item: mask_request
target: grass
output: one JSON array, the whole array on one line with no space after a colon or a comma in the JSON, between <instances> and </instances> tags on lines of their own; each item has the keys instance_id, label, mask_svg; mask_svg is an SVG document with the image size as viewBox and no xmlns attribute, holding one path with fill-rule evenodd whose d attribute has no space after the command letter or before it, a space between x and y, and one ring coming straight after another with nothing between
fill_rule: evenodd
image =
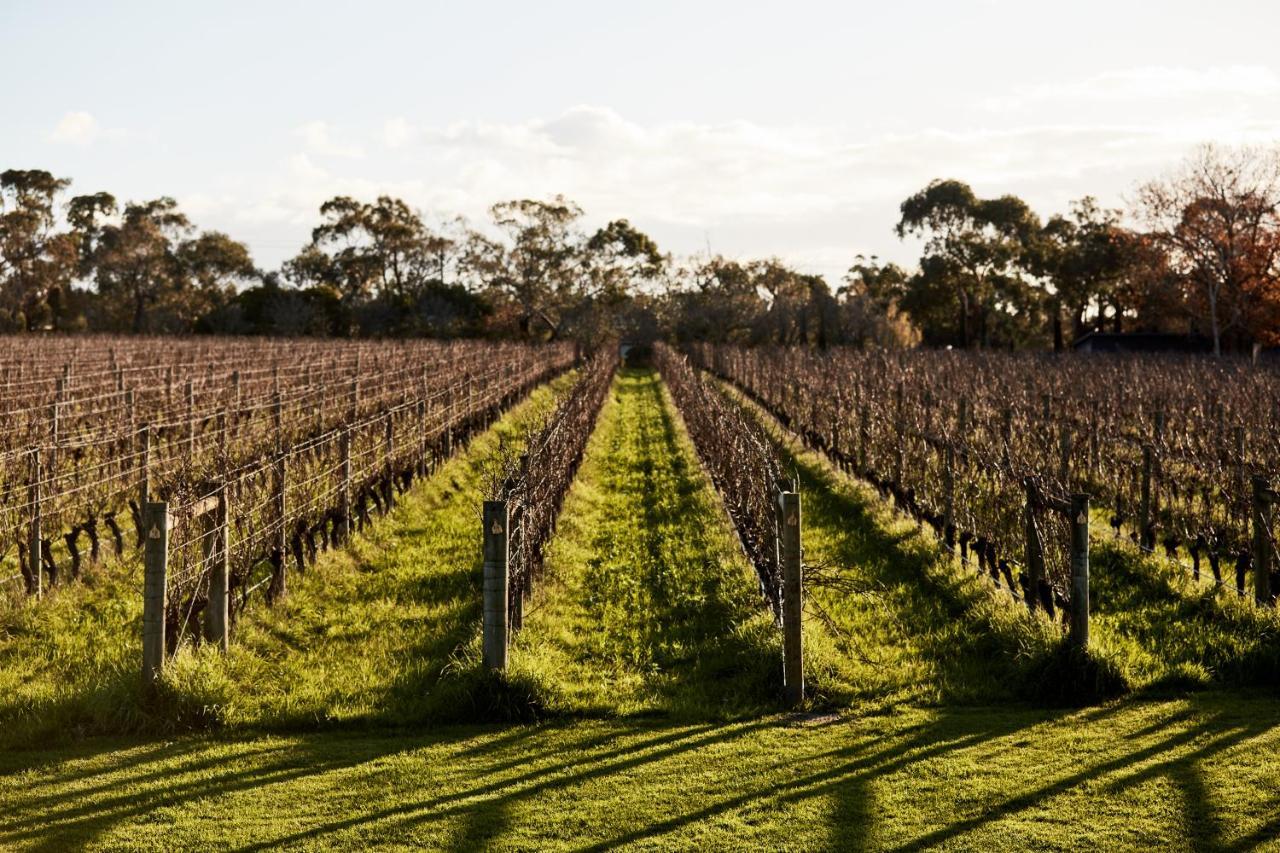
<instances>
[{"instance_id":1,"label":"grass","mask_svg":"<svg viewBox=\"0 0 1280 853\"><path fill-rule=\"evenodd\" d=\"M325 553L307 573L292 578L289 598L272 609L253 601L236 629L227 657L210 648L183 647L168 668L158 698L146 702L141 690L141 604L139 567L129 562L105 564L88 572L82 582L55 589L40 602L10 608L0 615L0 744L133 731L170 731L217 726L301 728L371 722L397 724L485 712L467 703L504 700L474 664L480 615L479 510L486 464L500 440L518 447L529 425L571 385L571 375L542 388L416 487L348 549Z\"/></svg>"},{"instance_id":2,"label":"grass","mask_svg":"<svg viewBox=\"0 0 1280 853\"><path fill-rule=\"evenodd\" d=\"M1280 703L1272 691L1217 690L1256 648L1262 675L1275 643L1245 630L1233 645L1204 648L1237 602L1205 599L1108 542L1095 550L1098 640L1108 661L1145 692L1097 702L1115 683L1093 685L1091 708L1052 707L1052 700L1081 687L1078 662L1063 661L1059 628L993 591L866 487L794 444L786 445L803 491L806 562L814 567L806 641L812 697L804 714L778 715L779 641L720 506L660 385L649 371L625 371L616 381L554 536L547 569L513 647L510 677L489 677L477 666L480 588L478 513L488 459L554 401L548 388L412 491L348 551L330 553L292 585L286 604L247 610L228 657L186 648L168 672L163 703L146 707L137 698L137 579L129 569L105 566L40 603L0 613L0 847L22 849L356 848L511 849L890 849L1280 849ZM1208 678L1172 677L1191 660ZM537 717L536 723L479 723Z\"/></svg>"},{"instance_id":3,"label":"grass","mask_svg":"<svg viewBox=\"0 0 1280 853\"><path fill-rule=\"evenodd\" d=\"M513 671L536 681L545 693L546 707L556 713L581 714L665 713L685 717L736 716L775 707L780 684L780 638L761 603L758 584L737 543L729 523L655 371L630 369L621 371L604 406L547 552L547 578L537 591L512 651Z\"/></svg>"},{"instance_id":4,"label":"grass","mask_svg":"<svg viewBox=\"0 0 1280 853\"><path fill-rule=\"evenodd\" d=\"M891 715L801 721L775 716L720 724L588 719L526 726L466 726L416 733L310 733L235 740L195 736L174 741L96 740L58 751L0 753L0 845L16 849L259 849L406 848L457 849L914 849L937 846L964 849L1276 849L1280 823L1280 766L1270 759L1280 748L1280 704L1201 693L1192 698L1159 702L1124 701L1074 713L1002 708L901 708Z\"/></svg>"},{"instance_id":5,"label":"grass","mask_svg":"<svg viewBox=\"0 0 1280 853\"><path fill-rule=\"evenodd\" d=\"M806 668L812 671L819 705L880 707L904 703L981 703L1027 700L1051 704L1086 704L1122 691L1125 683L1108 660L1092 655L1079 656L1067 647L1057 627L1004 595L994 594L988 582L963 569L930 532L894 510L869 484L836 470L823 454L807 449L763 409L726 386L726 390L763 424L801 483L804 561L809 576L806 605L809 622L821 622L831 630L806 633Z\"/></svg>"}]
</instances>

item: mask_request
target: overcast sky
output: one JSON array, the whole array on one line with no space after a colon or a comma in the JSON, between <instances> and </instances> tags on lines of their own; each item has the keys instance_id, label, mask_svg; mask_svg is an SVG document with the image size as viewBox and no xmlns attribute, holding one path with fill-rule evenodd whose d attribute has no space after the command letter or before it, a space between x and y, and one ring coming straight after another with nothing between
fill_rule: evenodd
<instances>
[{"instance_id":1,"label":"overcast sky","mask_svg":"<svg viewBox=\"0 0 1280 853\"><path fill-rule=\"evenodd\" d=\"M1198 142L1280 141L1280 2L1053 2L996 0L851 3L650 2L296 2L139 3L0 0L0 168L44 168L74 179L73 191L107 190L128 201L173 194L200 227L224 230L249 244L261 266L273 268L306 240L321 201L334 194L397 194L431 216L459 213L478 219L497 200L565 194L586 208L591 225L626 216L677 255L710 250L737 257L777 256L836 280L858 252L911 263L915 253L892 235L899 201L935 177L960 177L982 194L1017 193L1045 216L1087 193L1118 206L1138 181L1166 170Z\"/></svg>"}]
</instances>

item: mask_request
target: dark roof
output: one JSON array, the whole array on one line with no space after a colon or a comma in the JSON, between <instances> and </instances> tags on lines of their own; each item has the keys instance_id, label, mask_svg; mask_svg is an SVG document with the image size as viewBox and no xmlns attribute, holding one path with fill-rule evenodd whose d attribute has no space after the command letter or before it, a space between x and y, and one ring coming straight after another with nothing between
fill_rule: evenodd
<instances>
[{"instance_id":1,"label":"dark roof","mask_svg":"<svg viewBox=\"0 0 1280 853\"><path fill-rule=\"evenodd\" d=\"M1123 333L1090 332L1073 342L1072 349L1088 348L1092 351L1107 352L1158 352L1163 351L1186 352L1207 352L1212 350L1212 341L1203 336L1169 333L1143 332Z\"/></svg>"}]
</instances>

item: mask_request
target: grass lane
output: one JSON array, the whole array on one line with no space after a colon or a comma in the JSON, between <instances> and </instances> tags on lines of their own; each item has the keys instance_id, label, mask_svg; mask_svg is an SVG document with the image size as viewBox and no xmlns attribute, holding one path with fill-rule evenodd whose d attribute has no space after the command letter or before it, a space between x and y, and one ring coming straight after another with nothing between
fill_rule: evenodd
<instances>
[{"instance_id":1,"label":"grass lane","mask_svg":"<svg viewBox=\"0 0 1280 853\"><path fill-rule=\"evenodd\" d=\"M688 717L736 715L774 707L780 684L780 639L757 594L758 585L656 372L629 368L618 374L547 552L547 575L531 604L511 656L514 674L536 681L551 711L580 714L671 713Z\"/></svg>"},{"instance_id":2,"label":"grass lane","mask_svg":"<svg viewBox=\"0 0 1280 853\"><path fill-rule=\"evenodd\" d=\"M1010 708L901 708L896 713L796 724L777 717L715 724L620 720L582 720L526 726L453 727L418 734L315 733L236 740L192 736L172 741L95 740L52 753L0 753L0 846L13 849L262 849L270 848L586 849L914 849L933 845L965 849L1276 849L1280 823L1280 766L1270 759L1280 747L1280 702L1203 693L1187 699L1153 702L1127 700L1076 713Z\"/></svg>"},{"instance_id":3,"label":"grass lane","mask_svg":"<svg viewBox=\"0 0 1280 853\"><path fill-rule=\"evenodd\" d=\"M161 731L226 725L298 728L361 722L401 723L488 714L492 696L475 665L481 601L481 560L478 513L486 464L500 438L514 446L523 440L527 427L573 383L571 374L541 388L400 499L390 515L380 518L348 548L327 552L305 573L292 575L289 598L272 609L253 601L238 624L227 657L209 648L181 650L167 670L158 703L145 703L141 693L141 598L137 564L108 564L89 570L83 582L56 589L42 601L0 613L0 746L104 732ZM446 670L459 677L441 681Z\"/></svg>"}]
</instances>

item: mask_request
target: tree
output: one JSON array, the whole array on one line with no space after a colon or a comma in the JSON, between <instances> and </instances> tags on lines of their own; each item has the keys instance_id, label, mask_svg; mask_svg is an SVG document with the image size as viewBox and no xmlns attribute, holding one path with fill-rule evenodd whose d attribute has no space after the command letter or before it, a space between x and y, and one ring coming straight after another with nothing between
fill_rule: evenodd
<instances>
[{"instance_id":1,"label":"tree","mask_svg":"<svg viewBox=\"0 0 1280 853\"><path fill-rule=\"evenodd\" d=\"M844 285L836 292L840 308L841 340L861 346L878 346L892 348L911 346L919 341L919 333L906 317L901 307L910 278L905 270L893 263L881 264L875 256L868 258L859 254L844 278Z\"/></svg>"},{"instance_id":2,"label":"tree","mask_svg":"<svg viewBox=\"0 0 1280 853\"><path fill-rule=\"evenodd\" d=\"M288 277L300 285L329 284L335 286L350 303L373 297L411 298L420 294L429 281L443 279L443 261L451 241L429 231L420 216L399 199L381 195L374 203L364 203L347 196L337 196L323 203L320 212L325 221L313 230L311 242L285 267Z\"/></svg>"},{"instance_id":3,"label":"tree","mask_svg":"<svg viewBox=\"0 0 1280 853\"><path fill-rule=\"evenodd\" d=\"M1206 144L1166 177L1142 185L1137 196L1138 211L1151 227L1153 236L1166 248L1172 268L1190 283L1210 329L1215 354L1221 354L1223 336L1232 332L1266 335L1267 329L1250 329L1250 322L1269 315L1267 307L1276 288L1280 222L1280 149L1264 150L1245 147L1227 150Z\"/></svg>"},{"instance_id":4,"label":"tree","mask_svg":"<svg viewBox=\"0 0 1280 853\"><path fill-rule=\"evenodd\" d=\"M956 180L936 180L901 204L901 217L895 229L898 237L919 236L926 240L920 271L909 283L910 297L903 302L916 321L939 343L951 338L963 348L975 343L974 324L978 327L976 342L988 346L997 323L1009 334L1015 326L1025 327L1036 307L1028 301L1033 296L1021 276L1027 248L1039 228L1039 220L1023 201L1014 196L980 200L968 185ZM950 307L956 319L954 330L936 329L938 302Z\"/></svg>"},{"instance_id":5,"label":"tree","mask_svg":"<svg viewBox=\"0 0 1280 853\"><path fill-rule=\"evenodd\" d=\"M120 224L103 226L93 258L94 278L109 324L115 328L139 333L153 331L185 331L194 318L179 308L178 316L151 314L182 293L185 284L182 263L177 254L177 245L193 228L172 198L164 197L149 202L129 204L125 207Z\"/></svg>"},{"instance_id":6,"label":"tree","mask_svg":"<svg viewBox=\"0 0 1280 853\"><path fill-rule=\"evenodd\" d=\"M1062 351L1065 347L1062 319L1064 310L1070 318L1073 341L1087 332L1086 317L1090 307L1100 310L1128 265L1126 234L1119 224L1120 211L1101 208L1093 197L1087 196L1072 204L1070 216L1054 215L1042 228L1028 251L1028 268L1047 283L1046 296L1051 317L1054 351Z\"/></svg>"},{"instance_id":7,"label":"tree","mask_svg":"<svg viewBox=\"0 0 1280 853\"><path fill-rule=\"evenodd\" d=\"M76 237L72 232L58 230L56 199L70 184L70 180L56 178L45 170L10 170L0 173L0 309L8 318L8 324L27 328L39 327L46 318L56 326L58 313L53 309L61 304L63 294L75 276L78 258Z\"/></svg>"},{"instance_id":8,"label":"tree","mask_svg":"<svg viewBox=\"0 0 1280 853\"><path fill-rule=\"evenodd\" d=\"M506 237L505 243L480 238L469 255L491 287L505 292L514 298L518 306L520 329L525 336L532 336L536 324L541 324L552 339L560 333L560 310L583 289L584 238L576 226L583 213L576 204L558 195L548 202L526 199L496 203L490 210L494 224Z\"/></svg>"}]
</instances>

